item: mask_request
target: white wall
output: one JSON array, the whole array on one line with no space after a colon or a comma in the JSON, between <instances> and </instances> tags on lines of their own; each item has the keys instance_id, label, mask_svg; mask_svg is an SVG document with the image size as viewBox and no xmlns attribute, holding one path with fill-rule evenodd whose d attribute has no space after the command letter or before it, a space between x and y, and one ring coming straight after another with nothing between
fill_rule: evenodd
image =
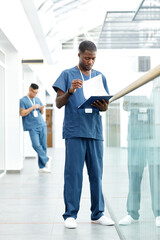
<instances>
[{"instance_id":1,"label":"white wall","mask_svg":"<svg viewBox=\"0 0 160 240\"><path fill-rule=\"evenodd\" d=\"M0 115L0 148L0 173L4 172L5 168L5 91L4 93L5 85L5 67L3 57L4 57L4 53L3 53L0 48L0 110L1 108Z\"/></svg>"},{"instance_id":2,"label":"white wall","mask_svg":"<svg viewBox=\"0 0 160 240\"><path fill-rule=\"evenodd\" d=\"M19 81L21 73L21 69L18 64L20 60L18 54L14 52L15 53L10 53L6 54L6 91L5 89L6 96L5 113L6 119L5 123L6 129L6 160L7 158L6 165L6 169L9 170L18 170L22 168L22 160L20 154L20 132L19 111L19 97L18 99L20 89L19 88Z\"/></svg>"},{"instance_id":3,"label":"white wall","mask_svg":"<svg viewBox=\"0 0 160 240\"><path fill-rule=\"evenodd\" d=\"M13 0L15 1L6 0L4 1L0 0L0 48L4 53L6 57L5 70L5 107L5 154L6 170L21 170L23 167L24 152L23 143L23 132L21 123L21 119L19 116L19 100L23 95L25 91L25 84L28 84L23 82L23 73L21 61L22 59L43 58L41 50L35 38L34 34L22 7L20 0ZM44 90L43 91L43 99L45 99ZM39 80L36 78L37 82ZM27 91L25 94L27 94L28 90Z\"/></svg>"},{"instance_id":4,"label":"white wall","mask_svg":"<svg viewBox=\"0 0 160 240\"><path fill-rule=\"evenodd\" d=\"M16 50L1 30L0 31L0 47L4 53L5 55L5 84L4 88L5 96L5 101L4 105L5 111L5 160L6 170L20 170L22 167L22 158L20 146L20 131L19 110L19 106L20 84L20 79L22 75L21 67L20 67L19 63L20 61L18 53Z\"/></svg>"}]
</instances>

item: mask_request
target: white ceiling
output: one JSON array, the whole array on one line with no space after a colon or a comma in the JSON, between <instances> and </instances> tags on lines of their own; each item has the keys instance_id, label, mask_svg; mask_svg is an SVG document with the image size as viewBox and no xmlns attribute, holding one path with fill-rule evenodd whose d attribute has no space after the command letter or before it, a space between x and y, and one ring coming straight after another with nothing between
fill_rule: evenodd
<instances>
[{"instance_id":1,"label":"white ceiling","mask_svg":"<svg viewBox=\"0 0 160 240\"><path fill-rule=\"evenodd\" d=\"M92 39L90 31L102 25L107 11L136 11L142 1L143 0L26 0L21 0L23 7L37 39L41 47L43 53L46 59L47 63L52 64L53 62L53 56L55 56L62 47L62 43L64 43L71 39L82 34L88 38Z\"/></svg>"}]
</instances>

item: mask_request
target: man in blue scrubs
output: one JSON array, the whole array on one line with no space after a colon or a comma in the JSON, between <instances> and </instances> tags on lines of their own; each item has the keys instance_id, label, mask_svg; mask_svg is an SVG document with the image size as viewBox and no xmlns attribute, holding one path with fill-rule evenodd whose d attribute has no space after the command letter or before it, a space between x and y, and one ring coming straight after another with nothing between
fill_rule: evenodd
<instances>
[{"instance_id":1,"label":"man in blue scrubs","mask_svg":"<svg viewBox=\"0 0 160 240\"><path fill-rule=\"evenodd\" d=\"M44 107L41 102L39 98L37 97L36 96L38 92L39 86L36 84L32 83L29 88L29 91L27 95L20 99L20 116L22 116L23 127L24 131L29 131L30 138L32 143L32 146L37 153L38 154L38 158L39 172L42 173L51 173L50 169L51 157L47 157L47 133L46 124L43 119L42 115L44 112Z\"/></svg>"},{"instance_id":2,"label":"man in blue scrubs","mask_svg":"<svg viewBox=\"0 0 160 240\"><path fill-rule=\"evenodd\" d=\"M58 108L65 106L65 113L63 127L63 137L65 140L65 145L66 149L65 154L64 191L65 211L63 217L65 221L65 227L70 228L76 228L77 226L76 220L79 208L82 186L84 161L86 164L89 177L91 197L91 218L92 222L104 225L114 225L114 222L109 218L103 215L104 209L104 200L102 192L102 179L103 157L103 147L102 124L101 117L98 111L106 111L108 108L108 104L105 100L93 102L94 109L90 112L86 111L86 109L77 109L85 100L83 89L83 82L90 80L91 82L93 77L101 75L103 84L106 91L109 95L109 92L105 76L101 73L92 69L94 62L95 62L97 49L94 43L90 41L83 41L79 46L79 51L78 55L79 59L79 64L71 69L64 70L52 86L57 93L56 104Z\"/></svg>"}]
</instances>

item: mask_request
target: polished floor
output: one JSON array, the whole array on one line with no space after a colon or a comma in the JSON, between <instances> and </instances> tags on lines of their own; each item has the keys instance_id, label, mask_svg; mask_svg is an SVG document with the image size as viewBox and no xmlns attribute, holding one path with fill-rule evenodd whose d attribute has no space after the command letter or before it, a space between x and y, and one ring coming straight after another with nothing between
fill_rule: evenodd
<instances>
[{"instance_id":1,"label":"polished floor","mask_svg":"<svg viewBox=\"0 0 160 240\"><path fill-rule=\"evenodd\" d=\"M105 227L90 223L90 199L88 185L88 178L86 172L84 174L84 180L83 189L80 212L77 220L78 226L76 230L65 229L62 215L64 211L63 194L63 179L64 157L64 150L62 149L58 150L48 149L49 155L53 155L52 170L52 174L39 174L37 170L37 159L24 159L24 170L19 174L7 174L0 179L0 239L5 240L50 240L87 240L91 239L92 240L102 239L118 240L119 238L115 227ZM106 215L109 215L106 210Z\"/></svg>"},{"instance_id":2,"label":"polished floor","mask_svg":"<svg viewBox=\"0 0 160 240\"><path fill-rule=\"evenodd\" d=\"M148 178L148 173L146 168L142 188L141 217L139 223L129 226L122 227L117 224L119 220L126 215L126 201L128 186L126 159L126 150L109 149L105 152L104 163L103 189L106 205L106 210L105 214L112 217L116 222L115 226L102 226L95 224L91 224L90 219L90 199L88 177L84 167L84 178L81 205L77 221L78 225L77 229L65 229L62 215L64 211L63 194L63 180L64 158L64 149L48 149L48 153L53 157L52 170L52 174L38 174L37 159L29 158L24 160L24 167L21 173L12 173L4 175L0 180L0 239L3 240L53 240L107 240L144 240L156 240L160 239L160 229L155 227L155 223L151 208Z\"/></svg>"}]
</instances>

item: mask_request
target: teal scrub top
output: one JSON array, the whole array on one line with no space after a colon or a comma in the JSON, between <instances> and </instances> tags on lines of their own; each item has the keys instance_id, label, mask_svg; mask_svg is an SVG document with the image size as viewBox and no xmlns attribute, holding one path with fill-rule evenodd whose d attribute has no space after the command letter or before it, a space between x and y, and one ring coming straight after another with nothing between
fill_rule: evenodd
<instances>
[{"instance_id":1,"label":"teal scrub top","mask_svg":"<svg viewBox=\"0 0 160 240\"><path fill-rule=\"evenodd\" d=\"M68 102L65 106L65 111L63 125L63 138L65 139L78 137L85 138L91 138L101 140L103 140L102 125L102 121L101 116L98 109L93 109L92 113L85 113L85 109L78 109L78 105L79 106L86 100L83 93L83 87L81 88L76 90L76 92L70 97ZM73 80L76 79L83 79L79 70L75 65L75 67L63 71L53 85L54 90L57 92L58 89L63 90L61 91L66 92L68 88L70 88ZM109 92L106 79L104 75L100 72L95 70L93 70L91 74L91 78L92 78L100 74L102 75L103 85L108 95L110 93ZM86 76L86 75L82 73L83 75L84 81L90 80L90 76Z\"/></svg>"},{"instance_id":2,"label":"teal scrub top","mask_svg":"<svg viewBox=\"0 0 160 240\"><path fill-rule=\"evenodd\" d=\"M32 111L26 116L22 117L22 119L23 127L24 131L30 131L30 130L38 128L46 125L46 124L44 120L40 111L40 109L35 110L38 112L38 117L34 117L33 111ZM24 96L24 97L20 99L20 108L23 109L27 109L33 106L27 96ZM39 104L40 106L44 106L43 105L39 98L37 97L33 98L35 99L31 99L34 104L34 100L35 100L35 104Z\"/></svg>"}]
</instances>

